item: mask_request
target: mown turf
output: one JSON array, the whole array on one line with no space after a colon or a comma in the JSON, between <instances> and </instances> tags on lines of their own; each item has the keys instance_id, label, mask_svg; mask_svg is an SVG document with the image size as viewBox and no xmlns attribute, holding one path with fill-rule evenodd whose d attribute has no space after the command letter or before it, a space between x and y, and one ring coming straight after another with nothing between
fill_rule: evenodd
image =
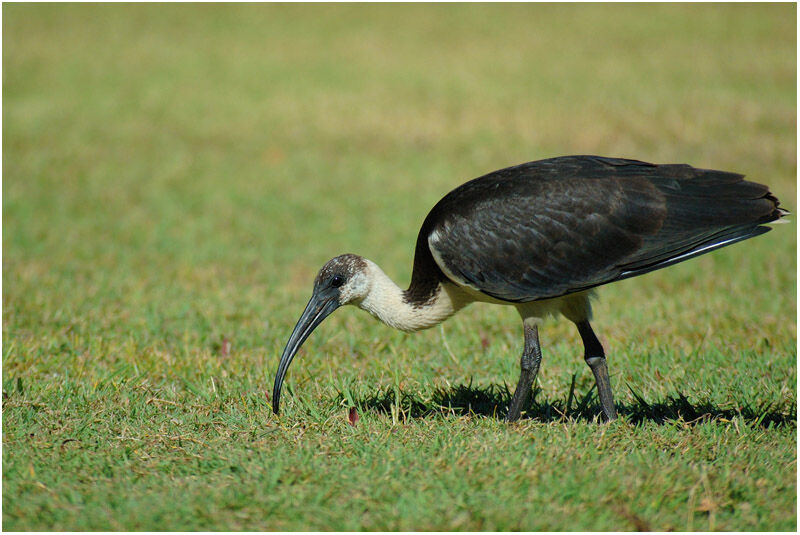
<instances>
[{"instance_id":1,"label":"mown turf","mask_svg":"<svg viewBox=\"0 0 800 535\"><path fill-rule=\"evenodd\" d=\"M786 207L796 212L796 7L792 5L3 5L3 528L9 530L511 530L794 530L796 526L796 228L793 220L761 237L674 267L601 289L594 325L606 347L621 421L601 426L590 372L582 362L580 340L568 322L550 322L541 330L544 355L534 406L518 425L501 422L517 373L522 330L513 309L473 305L439 328L413 335L394 332L357 310L341 310L319 328L291 367L280 418L271 415L268 394L280 352L306 300L316 268L333 255L351 250L373 259L402 284L409 280L415 232L433 202L461 182L502 166L563 154L599 154L734 170L769 184Z\"/></svg>"}]
</instances>

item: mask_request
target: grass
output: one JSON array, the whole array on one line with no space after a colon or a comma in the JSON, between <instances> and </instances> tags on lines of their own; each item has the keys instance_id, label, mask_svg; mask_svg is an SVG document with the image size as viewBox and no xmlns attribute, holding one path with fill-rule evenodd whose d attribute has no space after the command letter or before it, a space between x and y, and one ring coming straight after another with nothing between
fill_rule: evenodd
<instances>
[{"instance_id":1,"label":"grass","mask_svg":"<svg viewBox=\"0 0 800 535\"><path fill-rule=\"evenodd\" d=\"M796 213L796 5L135 5L5 4L3 19L3 528L12 530L796 530L796 228L793 221L758 239L600 290L595 327L606 347L621 421L601 426L590 372L582 362L580 340L568 322L551 322L541 330L544 358L534 405L521 422L510 426L500 420L517 377L522 328L513 310L475 304L439 328L414 335L396 333L354 310L341 310L319 328L291 367L280 417L272 416L268 396L280 352L308 296L316 269L337 253L352 251L376 260L401 283L409 280L415 232L433 202L459 183L500 167L554 155L589 153L734 170L769 184L785 206Z\"/></svg>"}]
</instances>

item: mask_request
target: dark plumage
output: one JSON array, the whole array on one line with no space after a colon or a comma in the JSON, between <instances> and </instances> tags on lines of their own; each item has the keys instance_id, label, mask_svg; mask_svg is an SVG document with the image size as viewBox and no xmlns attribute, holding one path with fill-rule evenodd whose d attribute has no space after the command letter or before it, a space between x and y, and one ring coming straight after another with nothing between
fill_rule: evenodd
<instances>
[{"instance_id":1,"label":"dark plumage","mask_svg":"<svg viewBox=\"0 0 800 535\"><path fill-rule=\"evenodd\" d=\"M314 293L284 350L273 390L273 409L278 412L281 383L290 363L303 341L327 315L344 303L358 305L393 327L411 331L434 326L474 300L515 306L523 319L525 342L521 363L521 374L508 414L509 421L518 418L528 399L541 359L537 327L544 316L561 313L576 324L585 348L584 358L595 376L603 412L608 419L616 418L604 351L590 325L591 310L587 289L655 270L769 231L765 225L787 214L766 186L743 180L743 175L682 165L657 165L639 161L589 156L569 156L532 162L496 171L463 184L441 199L427 216L417 237L411 285L402 292L375 264L354 254L342 255L326 263L315 280Z\"/></svg>"},{"instance_id":2,"label":"dark plumage","mask_svg":"<svg viewBox=\"0 0 800 535\"><path fill-rule=\"evenodd\" d=\"M448 272L488 295L504 301L521 302L561 296L671 265L675 259L683 260L770 230L759 226L781 217L777 199L761 184L744 181L742 175L678 165L656 165L638 161L587 156L570 156L532 162L490 173L458 187L443 198L428 214L419 235L411 287L432 287L444 274L431 268L434 262L427 240L435 232L439 236L434 245Z\"/></svg>"}]
</instances>

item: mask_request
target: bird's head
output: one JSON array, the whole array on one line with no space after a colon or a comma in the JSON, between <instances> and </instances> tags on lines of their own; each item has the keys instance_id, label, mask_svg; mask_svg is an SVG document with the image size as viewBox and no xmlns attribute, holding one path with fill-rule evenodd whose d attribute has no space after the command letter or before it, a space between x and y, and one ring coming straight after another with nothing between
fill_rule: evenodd
<instances>
[{"instance_id":1,"label":"bird's head","mask_svg":"<svg viewBox=\"0 0 800 535\"><path fill-rule=\"evenodd\" d=\"M312 296L295 327L282 354L274 384L272 401L274 414L278 414L281 389L284 378L291 362L303 343L318 325L335 310L345 304L359 304L369 291L368 263L364 258L353 254L344 254L331 259L321 269L315 279Z\"/></svg>"}]
</instances>

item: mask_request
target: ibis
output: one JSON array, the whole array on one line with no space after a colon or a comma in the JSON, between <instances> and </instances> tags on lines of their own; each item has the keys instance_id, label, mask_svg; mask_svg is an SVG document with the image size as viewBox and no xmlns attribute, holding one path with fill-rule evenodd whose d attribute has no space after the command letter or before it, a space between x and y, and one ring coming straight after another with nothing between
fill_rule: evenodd
<instances>
[{"instance_id":1,"label":"ibis","mask_svg":"<svg viewBox=\"0 0 800 535\"><path fill-rule=\"evenodd\" d=\"M597 287L660 269L767 232L768 224L787 214L766 185L745 181L743 175L680 164L653 164L635 160L590 156L565 156L526 163L492 172L461 185L443 197L426 216L417 238L410 286L404 290L394 283L375 262L354 254L337 255L323 266L313 282L313 292L281 355L272 396L273 412L278 413L282 385L290 364L305 340L326 317L343 305L356 305L391 327L410 332L434 327L474 301L514 306L522 319L524 339L519 378L505 419L515 422L527 408L542 357L537 329L545 318L561 314L575 324L584 347L584 359L594 376L602 412L607 421L617 418L604 349L591 325L591 298Z\"/></svg>"}]
</instances>

